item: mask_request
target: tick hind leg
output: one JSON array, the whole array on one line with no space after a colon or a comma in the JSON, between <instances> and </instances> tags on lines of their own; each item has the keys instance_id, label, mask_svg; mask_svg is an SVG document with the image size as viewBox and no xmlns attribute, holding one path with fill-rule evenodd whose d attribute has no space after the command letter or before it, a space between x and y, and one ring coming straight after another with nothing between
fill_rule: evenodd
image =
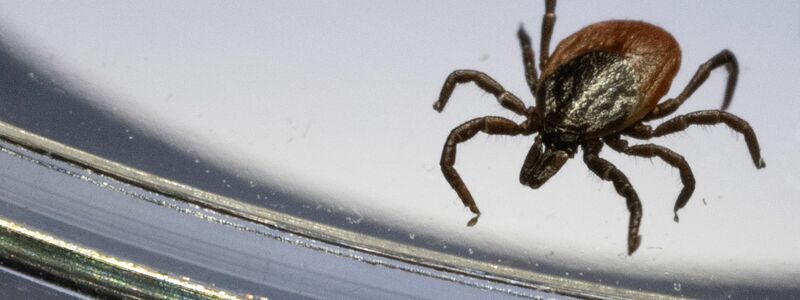
<instances>
[{"instance_id":1,"label":"tick hind leg","mask_svg":"<svg viewBox=\"0 0 800 300\"><path fill-rule=\"evenodd\" d=\"M525 116L526 106L518 97L504 89L500 84L485 73L473 70L456 70L450 74L443 85L439 98L434 102L433 107L436 111L441 112L452 94L457 84L461 83L472 82L485 91L494 95L502 106L521 116Z\"/></svg>"},{"instance_id":2,"label":"tick hind leg","mask_svg":"<svg viewBox=\"0 0 800 300\"><path fill-rule=\"evenodd\" d=\"M617 193L626 199L627 208L630 214L629 222L628 243L628 254L630 255L638 249L642 237L638 234L641 221L642 213L642 208L641 203L636 192L625 175L612 164L606 160L598 156L603 144L598 141L583 145L584 153L584 161L590 170L602 179L613 183Z\"/></svg>"},{"instance_id":3,"label":"tick hind leg","mask_svg":"<svg viewBox=\"0 0 800 300\"><path fill-rule=\"evenodd\" d=\"M478 118L466 122L453 129L449 135L443 148L440 164L444 176L451 186L456 192L463 203L467 207L477 215L481 214L471 194L458 173L454 167L456 156L456 151L457 145L472 138L479 132L495 135L508 135L531 134L525 127L519 125L510 120L499 117L490 116L486 117ZM473 224L478 219L474 219L469 223Z\"/></svg>"},{"instance_id":4,"label":"tick hind leg","mask_svg":"<svg viewBox=\"0 0 800 300\"><path fill-rule=\"evenodd\" d=\"M730 104L734 93L738 77L738 63L733 53L729 50L725 49L700 66L693 77L684 89L676 98L667 100L659 104L645 119L648 120L660 118L668 115L672 113L690 97L707 79L711 71L722 66L726 68L729 74L726 86L725 93L721 110L726 110Z\"/></svg>"},{"instance_id":5,"label":"tick hind leg","mask_svg":"<svg viewBox=\"0 0 800 300\"><path fill-rule=\"evenodd\" d=\"M627 141L617 138L605 139L605 141L612 149L630 155L648 158L658 157L673 167L678 169L680 173L680 177L683 184L683 188L678 197L674 207L674 217L675 223L679 221L677 211L685 206L688 202L695 188L695 178L689 165L682 156L665 147L653 144L645 144L630 146L629 147Z\"/></svg>"},{"instance_id":6,"label":"tick hind leg","mask_svg":"<svg viewBox=\"0 0 800 300\"><path fill-rule=\"evenodd\" d=\"M684 130L693 125L715 125L720 123L724 123L730 128L743 135L754 165L759 169L764 168L766 164L760 152L760 148L755 134L748 122L732 114L718 110L707 110L694 112L678 116L668 120L658 126L653 130L650 126L639 124L629 129L624 133L636 138L646 139L663 136Z\"/></svg>"}]
</instances>

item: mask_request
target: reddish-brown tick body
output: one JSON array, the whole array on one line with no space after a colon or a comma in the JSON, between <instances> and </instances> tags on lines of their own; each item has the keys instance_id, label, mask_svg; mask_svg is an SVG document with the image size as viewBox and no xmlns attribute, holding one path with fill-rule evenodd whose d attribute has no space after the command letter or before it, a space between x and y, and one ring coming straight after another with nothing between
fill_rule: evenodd
<instances>
[{"instance_id":1,"label":"reddish-brown tick body","mask_svg":"<svg viewBox=\"0 0 800 300\"><path fill-rule=\"evenodd\" d=\"M642 119L655 108L662 96L666 94L680 66L681 54L678 44L669 33L658 27L647 23L635 21L607 21L588 26L561 41L558 45L542 71L540 86L564 84L564 78L552 78L564 73L574 76L577 69L588 69L589 75L600 75L568 82L583 80L584 86L590 86L577 94L578 99L556 99L545 94L550 90L546 88L538 88L536 107L545 108L543 119L549 123L558 123L562 116L576 113L579 119L577 123L591 129L580 133L580 140L597 138L628 127ZM581 100L591 102L585 105L574 105ZM609 118L597 120L598 116L605 116ZM568 128L579 132L582 128ZM609 77L616 77L616 81L606 79ZM594 86L586 81L595 81ZM568 109L585 111L563 111ZM613 116L614 111L620 116ZM571 68L570 64L578 66ZM590 88L595 88L593 94Z\"/></svg>"},{"instance_id":2,"label":"reddish-brown tick body","mask_svg":"<svg viewBox=\"0 0 800 300\"><path fill-rule=\"evenodd\" d=\"M753 162L758 169L765 166L755 134L747 122L725 111L731 101L738 77L738 64L732 52L723 50L699 67L692 79L677 97L658 102L668 91L680 65L681 51L675 39L660 27L637 21L606 21L587 26L560 42L551 56L549 46L555 20L555 0L547 0L542 26L539 77L535 64L530 38L522 27L518 32L527 82L537 106L528 107L519 99L486 74L472 70L459 70L452 72L443 85L440 95L432 108L441 112L458 83L473 82L486 91L494 95L501 105L526 119L521 124L494 115L470 120L452 130L443 148L440 165L444 176L466 206L477 215L467 224L474 225L480 213L472 196L454 166L457 145L473 137L479 132L504 135L537 135L520 171L520 183L537 189L554 175L581 147L584 161L590 170L602 179L612 182L618 194L625 198L629 212L628 253L633 253L640 245L639 227L642 214L641 202L626 176L612 164L598 155L604 145L625 154L649 158L657 157L679 170L683 187L674 206L675 218L678 222L677 211L686 205L695 188L695 180L690 167L683 157L669 149L655 144L629 145L622 135L644 140L681 131L692 125L710 125L723 123L743 135ZM705 81L712 70L722 66L727 69L729 76L721 110L705 110L677 116L662 123L654 129L643 123L670 115Z\"/></svg>"}]
</instances>

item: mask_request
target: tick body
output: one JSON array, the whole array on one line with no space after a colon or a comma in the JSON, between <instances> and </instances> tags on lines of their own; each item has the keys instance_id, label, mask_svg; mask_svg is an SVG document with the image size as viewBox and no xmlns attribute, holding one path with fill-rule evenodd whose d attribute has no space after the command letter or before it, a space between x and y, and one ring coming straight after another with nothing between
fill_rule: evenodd
<instances>
[{"instance_id":1,"label":"tick body","mask_svg":"<svg viewBox=\"0 0 800 300\"><path fill-rule=\"evenodd\" d=\"M678 44L670 34L657 26L637 21L612 20L589 25L560 42L550 56L549 46L555 19L555 0L547 0L540 43L539 76L535 63L530 38L522 27L518 31L526 79L537 106L529 107L485 73L472 70L456 70L449 75L433 108L441 112L458 83L472 82L493 95L501 105L526 119L519 123L501 117L489 116L470 120L452 130L445 143L440 163L444 176L463 202L477 216L468 223L474 225L480 212L471 194L454 167L457 145L482 132L489 134L536 136L520 172L520 182L535 189L541 186L581 149L586 166L601 179L612 182L618 194L625 199L630 214L628 230L628 253L632 254L640 244L639 227L643 209L637 194L625 175L612 164L598 156L604 145L625 154L650 158L658 157L679 170L683 187L674 206L674 220L678 222L677 211L686 205L694 190L695 180L690 167L683 157L667 148L653 144L629 145L625 136L643 140L666 135L683 130L692 125L711 125L723 123L743 135L754 164L758 169L765 166L755 134L747 122L725 111L732 98L738 75L738 66L734 54L724 49L700 67L679 96L659 102L667 92L680 66L681 53ZM644 123L671 115L706 79L711 71L723 66L728 70L728 79L721 109L701 111L675 116L654 128Z\"/></svg>"}]
</instances>

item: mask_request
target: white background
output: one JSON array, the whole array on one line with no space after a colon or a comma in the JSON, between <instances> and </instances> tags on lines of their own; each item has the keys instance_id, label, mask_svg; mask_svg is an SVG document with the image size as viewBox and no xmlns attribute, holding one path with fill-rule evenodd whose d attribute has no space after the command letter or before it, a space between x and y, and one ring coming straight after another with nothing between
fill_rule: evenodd
<instances>
[{"instance_id":1,"label":"white background","mask_svg":"<svg viewBox=\"0 0 800 300\"><path fill-rule=\"evenodd\" d=\"M116 1L112 2L4 1L0 3L0 38L46 74L30 73L30 77L51 76L107 111L169 142L206 151L204 159L259 182L270 182L395 228L441 238L443 247L452 242L527 262L533 271L540 261L593 272L708 282L796 285L800 267L800 243L794 231L800 229L800 160L796 155L800 141L800 89L797 84L800 73L800 3L789 1L664 1L654 2L600 1L563 1L558 5L553 44L591 22L617 18L645 20L671 31L683 48L683 64L669 95L677 95L699 65L726 47L735 53L740 64L739 84L729 111L750 122L757 133L768 168L755 170L742 137L723 125L693 129L654 141L686 156L697 178L697 189L675 225L671 209L681 187L678 172L660 161L620 156L608 148L601 154L627 174L643 202L642 246L632 258L625 255L628 213L612 185L595 177L579 158L572 161L537 191L518 184L518 172L533 138L488 137L480 135L459 149L457 167L484 213L476 228L463 226L472 217L443 178L437 162L448 131L462 122L478 116L498 115L520 120L497 105L493 97L472 86L459 86L442 115L430 108L446 76L453 69L470 68L486 72L529 104L534 103L525 84L516 30L522 22L531 34L537 51L543 4L537 1L469 2L406 2L388 1L310 2ZM720 107L726 73L719 69L678 113Z\"/></svg>"}]
</instances>

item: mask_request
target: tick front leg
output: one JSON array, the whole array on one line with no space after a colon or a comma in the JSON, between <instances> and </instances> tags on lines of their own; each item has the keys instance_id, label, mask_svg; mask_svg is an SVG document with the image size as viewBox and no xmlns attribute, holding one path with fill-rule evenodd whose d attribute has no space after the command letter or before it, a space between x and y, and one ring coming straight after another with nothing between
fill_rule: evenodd
<instances>
[{"instance_id":1,"label":"tick front leg","mask_svg":"<svg viewBox=\"0 0 800 300\"><path fill-rule=\"evenodd\" d=\"M598 155L602 147L601 143L597 142L583 145L584 153L584 161L590 170L602 179L613 183L617 193L626 199L627 208L630 214L629 222L628 243L628 254L630 255L637 250L641 242L641 236L638 234L641 221L642 213L642 208L641 203L636 192L625 175L612 164L606 160L599 157Z\"/></svg>"},{"instance_id":2,"label":"tick front leg","mask_svg":"<svg viewBox=\"0 0 800 300\"><path fill-rule=\"evenodd\" d=\"M540 46L540 70L543 70L547 63L549 59L549 51L554 25L556 19L555 10L556 4L556 0L546 0L545 9L545 15L543 16L541 37Z\"/></svg>"},{"instance_id":3,"label":"tick front leg","mask_svg":"<svg viewBox=\"0 0 800 300\"><path fill-rule=\"evenodd\" d=\"M521 116L526 116L525 112L526 108L525 104L515 95L505 90L500 84L485 73L473 70L456 70L449 75L444 84L440 93L438 100L434 102L433 107L436 111L441 112L452 94L457 84L469 82L473 82L485 91L494 95L502 106Z\"/></svg>"},{"instance_id":4,"label":"tick front leg","mask_svg":"<svg viewBox=\"0 0 800 300\"><path fill-rule=\"evenodd\" d=\"M538 77L530 38L522 25L521 24L517 34L520 42L525 72L526 81L532 94L535 95L536 93L536 87L538 83Z\"/></svg>"},{"instance_id":5,"label":"tick front leg","mask_svg":"<svg viewBox=\"0 0 800 300\"><path fill-rule=\"evenodd\" d=\"M464 123L452 130L443 148L440 164L445 178L458 195L464 205L477 215L480 215L480 211L477 206L471 194L458 173L454 167L456 156L456 151L457 145L472 138L479 132L495 135L509 135L530 134L522 127L510 120L499 117L489 116L487 117L477 118Z\"/></svg>"},{"instance_id":6,"label":"tick front leg","mask_svg":"<svg viewBox=\"0 0 800 300\"><path fill-rule=\"evenodd\" d=\"M649 158L658 157L673 167L678 169L680 173L680 177L683 184L683 188L678 197L674 207L674 218L675 222L679 221L677 211L685 206L688 202L695 188L695 179L692 171L689 165L681 155L676 153L665 147L653 144L647 144L628 146L627 141L617 138L611 138L604 140L612 149L630 155Z\"/></svg>"}]
</instances>

